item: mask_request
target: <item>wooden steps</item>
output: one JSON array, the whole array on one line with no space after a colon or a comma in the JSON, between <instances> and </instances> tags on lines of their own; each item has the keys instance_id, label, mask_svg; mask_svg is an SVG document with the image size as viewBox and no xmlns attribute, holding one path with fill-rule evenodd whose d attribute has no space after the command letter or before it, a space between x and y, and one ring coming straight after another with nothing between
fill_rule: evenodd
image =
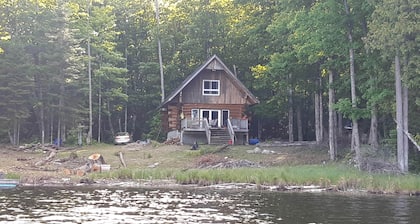
<instances>
[{"instance_id":1,"label":"wooden steps","mask_svg":"<svg viewBox=\"0 0 420 224\"><path fill-rule=\"evenodd\" d=\"M211 129L211 135L210 144L213 145L222 145L229 144L229 142L231 139L229 133L227 129L218 128L215 128Z\"/></svg>"}]
</instances>

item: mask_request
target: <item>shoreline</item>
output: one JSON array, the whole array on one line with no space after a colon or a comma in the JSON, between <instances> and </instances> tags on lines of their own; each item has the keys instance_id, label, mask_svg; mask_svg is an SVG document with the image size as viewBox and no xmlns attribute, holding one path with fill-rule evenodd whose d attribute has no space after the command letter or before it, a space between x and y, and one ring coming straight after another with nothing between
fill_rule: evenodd
<instances>
[{"instance_id":1,"label":"shoreline","mask_svg":"<svg viewBox=\"0 0 420 224\"><path fill-rule=\"evenodd\" d=\"M55 179L44 180L41 182L21 182L17 187L31 188L32 187L42 187L63 188L67 187L74 188L82 188L86 187L91 188L146 188L169 189L207 189L227 191L252 191L301 193L331 193L355 195L378 195L397 196L402 195L420 197L420 191L414 192L395 192L373 191L353 189L341 190L338 189L334 186L323 187L318 185L290 185L286 186L266 185L247 183L225 183L205 185L193 184L182 184L178 183L174 180L127 180L116 180L102 179L94 180L86 178L82 178L79 182L71 181L70 178L61 178L61 180Z\"/></svg>"},{"instance_id":2,"label":"shoreline","mask_svg":"<svg viewBox=\"0 0 420 224\"><path fill-rule=\"evenodd\" d=\"M218 190L230 190L280 192L333 192L351 194L401 195L411 195L420 196L420 178L416 175L400 175L389 173L380 173L362 172L343 162L326 163L325 154L319 146L285 147L254 148L256 146L234 146L220 152L218 147L202 146L200 150L191 150L186 146L162 145L155 146L151 145L145 146L136 145L116 146L100 144L75 150L60 150L53 159L47 161L48 155L42 151L29 151L0 149L0 165L0 173L5 173L4 178L19 179L21 187L82 187L115 188L202 188ZM77 172L69 172L85 166L91 154L100 153L111 168L105 172L95 171L81 175ZM268 150L269 154L260 153L256 154L257 149ZM120 161L122 156L126 158L126 167ZM39 161L46 161L40 165Z\"/></svg>"}]
</instances>

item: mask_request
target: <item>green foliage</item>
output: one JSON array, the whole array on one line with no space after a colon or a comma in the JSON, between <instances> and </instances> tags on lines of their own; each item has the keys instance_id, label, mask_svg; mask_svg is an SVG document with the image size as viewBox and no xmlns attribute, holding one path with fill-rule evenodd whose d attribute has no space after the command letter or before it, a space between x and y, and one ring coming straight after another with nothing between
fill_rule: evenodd
<instances>
[{"instance_id":1,"label":"green foliage","mask_svg":"<svg viewBox=\"0 0 420 224\"><path fill-rule=\"evenodd\" d=\"M161 115L158 110L154 115L149 121L150 131L146 134L143 136L147 139L152 139L159 142L162 142L167 139L166 138L165 132L164 134L162 130L161 119Z\"/></svg>"},{"instance_id":2,"label":"green foliage","mask_svg":"<svg viewBox=\"0 0 420 224\"><path fill-rule=\"evenodd\" d=\"M391 61L396 54L401 54L404 59L403 68L403 78L406 84L411 87L418 86L418 72L418 53L419 45L416 36L419 30L418 26L419 14L415 13L418 8L418 3L414 0L405 1L399 0L383 0L375 9L369 22L369 34L365 41L369 49L380 49L383 55L390 57Z\"/></svg>"},{"instance_id":3,"label":"green foliage","mask_svg":"<svg viewBox=\"0 0 420 224\"><path fill-rule=\"evenodd\" d=\"M389 131L388 136L384 136L383 143L383 144L385 148L389 148L394 149L395 152L396 147L397 143L397 133L395 129Z\"/></svg>"},{"instance_id":4,"label":"green foliage","mask_svg":"<svg viewBox=\"0 0 420 224\"><path fill-rule=\"evenodd\" d=\"M419 144L420 146L420 133L419 133L415 135L414 138L418 145Z\"/></svg>"},{"instance_id":5,"label":"green foliage","mask_svg":"<svg viewBox=\"0 0 420 224\"><path fill-rule=\"evenodd\" d=\"M261 100L261 104L250 108L253 119L260 122L264 135L278 138L287 133L283 130L289 107L300 108L303 115L303 129L313 133L313 92L320 92L326 97L326 74L333 69L338 76L333 86L338 98L336 109L347 117L368 118L370 109L376 109L379 117L390 117L394 110L394 81L392 75L392 58L397 50L401 53L403 65L403 77L405 85L409 87L410 101L410 132L419 133L418 116L419 95L418 44L416 36L418 32L418 7L415 0L402 1L386 0L364 1L348 0L351 13L347 15L342 1L328 0L322 1L304 0L260 1L248 0L232 1L173 0L161 2L159 32L162 45L166 93L170 93L200 64L212 54L218 54L230 68L235 66L237 77ZM56 138L59 123L66 130L73 130L80 125L87 125L89 114L89 92L87 70L87 44L89 40L91 46L94 134L98 135L99 124L103 140L117 130L126 128L137 140L146 138L164 140L166 134L161 132L159 115L154 112L160 103L160 81L156 39L158 34L153 3L149 1L126 1L122 0L100 1L68 0L64 1L0 1L0 46L0 123L3 128L0 134L3 142L9 141L8 134L18 130L20 124L21 139L31 140L40 138L43 125L46 137ZM351 46L355 51L357 93L359 97L358 109L351 109L348 68L348 50ZM352 27L353 43L350 47L347 34ZM74 133L67 132L67 139L74 139ZM292 89L293 105L288 103L290 95ZM387 130L383 130L381 137L387 138ZM381 127L389 126L385 118ZM124 127L126 117L128 126Z\"/></svg>"},{"instance_id":6,"label":"green foliage","mask_svg":"<svg viewBox=\"0 0 420 224\"><path fill-rule=\"evenodd\" d=\"M16 173L7 173L5 176L5 178L10 179L14 179L19 180L20 179L20 175Z\"/></svg>"},{"instance_id":7,"label":"green foliage","mask_svg":"<svg viewBox=\"0 0 420 224\"><path fill-rule=\"evenodd\" d=\"M342 114L344 118L355 119L369 118L370 116L370 111L366 109L358 108L354 108L353 109L351 100L348 98L342 98L338 100L338 101L334 106L334 108Z\"/></svg>"}]
</instances>

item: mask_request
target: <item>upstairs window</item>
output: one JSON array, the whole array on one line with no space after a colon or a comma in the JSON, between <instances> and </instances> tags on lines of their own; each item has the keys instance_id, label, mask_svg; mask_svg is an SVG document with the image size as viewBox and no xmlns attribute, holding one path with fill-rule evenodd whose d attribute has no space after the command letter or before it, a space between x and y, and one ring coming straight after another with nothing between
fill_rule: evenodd
<instances>
[{"instance_id":1,"label":"upstairs window","mask_svg":"<svg viewBox=\"0 0 420 224\"><path fill-rule=\"evenodd\" d=\"M219 95L220 93L220 81L218 80L203 80L203 95Z\"/></svg>"}]
</instances>

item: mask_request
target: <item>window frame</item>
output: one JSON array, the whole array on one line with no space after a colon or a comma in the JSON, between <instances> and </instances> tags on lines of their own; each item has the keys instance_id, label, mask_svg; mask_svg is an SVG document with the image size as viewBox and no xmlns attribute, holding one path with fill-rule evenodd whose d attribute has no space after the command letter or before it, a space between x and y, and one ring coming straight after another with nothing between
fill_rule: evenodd
<instances>
[{"instance_id":1,"label":"window frame","mask_svg":"<svg viewBox=\"0 0 420 224\"><path fill-rule=\"evenodd\" d=\"M207 80L203 80L202 89L202 95L205 96L219 96L220 94L220 80L209 80L205 79ZM217 83L217 89L213 89L213 83ZM207 81L210 85L208 86L211 88L205 88L205 85Z\"/></svg>"},{"instance_id":2,"label":"window frame","mask_svg":"<svg viewBox=\"0 0 420 224\"><path fill-rule=\"evenodd\" d=\"M192 109L191 112L191 119L194 120L199 120L199 109Z\"/></svg>"}]
</instances>

